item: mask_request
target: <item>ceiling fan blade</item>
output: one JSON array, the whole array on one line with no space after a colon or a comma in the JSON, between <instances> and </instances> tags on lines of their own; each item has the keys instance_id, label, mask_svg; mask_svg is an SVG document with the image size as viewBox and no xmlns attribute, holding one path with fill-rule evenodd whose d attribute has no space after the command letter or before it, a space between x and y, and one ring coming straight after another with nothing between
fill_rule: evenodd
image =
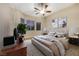
<instances>
[{"instance_id":1,"label":"ceiling fan blade","mask_svg":"<svg viewBox=\"0 0 79 59\"><path fill-rule=\"evenodd\" d=\"M53 11L46 11L47 13L51 13Z\"/></svg>"},{"instance_id":2,"label":"ceiling fan blade","mask_svg":"<svg viewBox=\"0 0 79 59\"><path fill-rule=\"evenodd\" d=\"M33 8L35 9L41 11L37 8Z\"/></svg>"},{"instance_id":3,"label":"ceiling fan blade","mask_svg":"<svg viewBox=\"0 0 79 59\"><path fill-rule=\"evenodd\" d=\"M36 15L40 13L35 13Z\"/></svg>"},{"instance_id":4,"label":"ceiling fan blade","mask_svg":"<svg viewBox=\"0 0 79 59\"><path fill-rule=\"evenodd\" d=\"M49 5L45 5L45 10L48 6Z\"/></svg>"},{"instance_id":5,"label":"ceiling fan blade","mask_svg":"<svg viewBox=\"0 0 79 59\"><path fill-rule=\"evenodd\" d=\"M45 14L42 15L45 16Z\"/></svg>"}]
</instances>

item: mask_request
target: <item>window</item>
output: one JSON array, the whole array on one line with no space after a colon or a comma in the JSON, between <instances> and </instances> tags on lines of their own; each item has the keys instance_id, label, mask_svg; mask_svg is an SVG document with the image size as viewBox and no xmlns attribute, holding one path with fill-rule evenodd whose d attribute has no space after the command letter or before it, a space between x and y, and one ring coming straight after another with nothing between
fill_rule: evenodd
<instances>
[{"instance_id":1,"label":"window","mask_svg":"<svg viewBox=\"0 0 79 59\"><path fill-rule=\"evenodd\" d=\"M28 30L34 30L35 28L35 22L31 20L26 20L26 22Z\"/></svg>"},{"instance_id":2,"label":"window","mask_svg":"<svg viewBox=\"0 0 79 59\"><path fill-rule=\"evenodd\" d=\"M41 30L41 22L36 22L36 30Z\"/></svg>"}]
</instances>

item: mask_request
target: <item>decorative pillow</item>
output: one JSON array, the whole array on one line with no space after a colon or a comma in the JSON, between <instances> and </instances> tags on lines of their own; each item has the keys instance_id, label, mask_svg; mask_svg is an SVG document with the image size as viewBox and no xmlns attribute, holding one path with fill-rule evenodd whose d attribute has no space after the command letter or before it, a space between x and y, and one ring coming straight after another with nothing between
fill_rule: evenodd
<instances>
[{"instance_id":1,"label":"decorative pillow","mask_svg":"<svg viewBox=\"0 0 79 59\"><path fill-rule=\"evenodd\" d=\"M53 36L57 33L55 32L49 32L48 34L49 36Z\"/></svg>"},{"instance_id":2,"label":"decorative pillow","mask_svg":"<svg viewBox=\"0 0 79 59\"><path fill-rule=\"evenodd\" d=\"M57 38L64 37L64 34L56 33L55 36Z\"/></svg>"}]
</instances>

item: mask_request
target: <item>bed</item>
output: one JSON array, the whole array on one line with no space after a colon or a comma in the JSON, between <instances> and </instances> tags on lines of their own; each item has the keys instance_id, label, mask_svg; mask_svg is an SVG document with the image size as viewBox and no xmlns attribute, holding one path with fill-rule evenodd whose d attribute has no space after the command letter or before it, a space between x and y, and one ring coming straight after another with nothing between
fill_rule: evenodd
<instances>
[{"instance_id":1,"label":"bed","mask_svg":"<svg viewBox=\"0 0 79 59\"><path fill-rule=\"evenodd\" d=\"M68 51L69 47L67 41L67 39L63 38L57 38L53 36L47 35L37 35L39 36L34 36L31 41L33 42L31 43L45 55L48 56L64 56L66 52L67 49Z\"/></svg>"}]
</instances>

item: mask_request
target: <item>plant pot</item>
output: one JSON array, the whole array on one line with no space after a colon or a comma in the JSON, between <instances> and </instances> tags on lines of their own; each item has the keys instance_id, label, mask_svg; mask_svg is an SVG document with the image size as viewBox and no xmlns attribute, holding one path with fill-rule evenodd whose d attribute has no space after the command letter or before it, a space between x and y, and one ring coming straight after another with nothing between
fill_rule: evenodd
<instances>
[{"instance_id":1,"label":"plant pot","mask_svg":"<svg viewBox=\"0 0 79 59\"><path fill-rule=\"evenodd\" d=\"M17 42L18 44L23 43L23 37L21 36L17 38Z\"/></svg>"}]
</instances>

